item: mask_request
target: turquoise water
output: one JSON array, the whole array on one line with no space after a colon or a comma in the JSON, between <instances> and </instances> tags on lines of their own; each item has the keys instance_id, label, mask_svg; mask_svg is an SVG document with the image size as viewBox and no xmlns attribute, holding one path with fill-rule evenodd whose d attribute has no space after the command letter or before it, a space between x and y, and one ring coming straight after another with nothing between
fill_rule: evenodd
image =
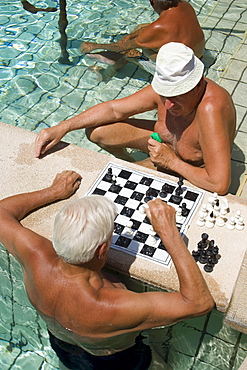
<instances>
[{"instance_id":1,"label":"turquoise water","mask_svg":"<svg viewBox=\"0 0 247 370\"><path fill-rule=\"evenodd\" d=\"M23 10L20 0L0 1L0 121L37 132L42 128L57 124L60 120L70 117L99 102L128 95L147 85L151 79L150 75L130 63L107 83L100 81L91 68L97 66L105 68L106 64L101 64L81 55L78 48L82 41L110 42L134 29L136 25L152 21L158 18L146 0L127 1L93 1L73 0L67 1L67 15L68 25L66 29L67 41L68 65L57 62L62 55L60 43L61 34L58 25L60 12L31 14ZM33 370L40 369L53 370L58 368L58 359L50 348L45 327L43 323L31 306L26 296L20 267L1 245L0 254L1 301L0 306L0 368L4 370L11 369ZM223 325L223 315L214 310L210 315L176 324L166 329L158 329L148 332L149 337L158 354L172 365L174 370L190 370L238 369L247 352L247 336ZM225 70L229 61L239 46L246 28L246 10L239 0L197 1L192 2L206 37L206 50L203 60L206 67L205 74L217 82ZM96 150L99 149L86 140L83 130L69 134L66 138L67 141ZM30 1L38 7L54 6L58 7L58 3L52 0ZM139 291L152 289L146 285L131 281L132 288ZM154 113L150 112L141 116L148 118Z\"/></svg>"}]
</instances>

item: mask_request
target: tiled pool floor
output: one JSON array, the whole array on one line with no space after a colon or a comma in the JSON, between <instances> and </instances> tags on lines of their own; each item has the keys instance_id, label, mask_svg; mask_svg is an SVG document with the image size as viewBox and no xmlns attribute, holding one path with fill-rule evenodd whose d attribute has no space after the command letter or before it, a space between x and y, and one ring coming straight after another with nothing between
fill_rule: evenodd
<instances>
[{"instance_id":1,"label":"tiled pool floor","mask_svg":"<svg viewBox=\"0 0 247 370\"><path fill-rule=\"evenodd\" d=\"M41 128L58 123L59 121L101 101L126 96L145 86L150 80L150 76L145 72L129 64L107 83L98 81L95 74L88 69L88 65L95 63L84 59L79 61L80 68L76 66L70 69L66 66L53 63L57 56L55 51L50 55L51 49L38 50L39 56L43 55L43 62L35 66L35 56L27 53L24 68L18 51L21 47L22 34L9 25L7 34L3 27L0 28L0 38L8 36L10 41L18 33L15 48L5 48L6 44L0 44L0 58L4 67L4 53L14 52L12 64L19 63L18 75L12 76L9 67L5 65L6 81L1 89L2 95L0 101L0 121L39 132ZM237 128L232 157L233 178L230 191L235 194L247 165L247 101L246 97L247 75L247 42L246 38L247 10L242 0L208 0L202 3L190 1L196 10L206 38L206 50L203 60L206 66L206 75L226 88L232 96L237 110ZM0 368L4 370L11 369L34 370L53 370L58 368L57 358L48 343L46 330L42 321L31 307L25 294L19 265L1 248L0 253L1 295L0 344ZM173 370L238 370L247 354L247 336L222 324L223 315L216 310L207 316L179 323L165 330L155 330L151 332L151 339L158 353L173 366ZM83 39L81 31L75 21L78 16L79 1L75 1L75 5L68 30L69 35L74 34ZM81 132L67 135L67 141L84 146L89 145ZM148 7L143 13L140 6L135 16L138 23L148 22L148 17L152 16ZM9 7L2 7L0 20L3 25L6 12L20 1L10 1ZM79 58L76 51L78 44L72 42L69 51L74 59ZM91 29L93 39L97 29L97 20L86 25ZM24 14L14 14L12 18L17 17L24 23L28 15ZM44 15L33 16L33 31L38 33L36 19ZM48 27L45 32L45 37L49 38L54 31L52 27ZM56 69L56 78L49 76L52 69ZM56 15L45 14L47 21ZM19 82L20 75L25 83L21 86ZM150 117L152 113L146 113L145 117ZM121 14L123 25L125 15ZM136 283L137 290L142 288ZM124 7L128 3L123 0ZM90 143L92 149L97 149ZM24 37L31 38L30 34Z\"/></svg>"}]
</instances>

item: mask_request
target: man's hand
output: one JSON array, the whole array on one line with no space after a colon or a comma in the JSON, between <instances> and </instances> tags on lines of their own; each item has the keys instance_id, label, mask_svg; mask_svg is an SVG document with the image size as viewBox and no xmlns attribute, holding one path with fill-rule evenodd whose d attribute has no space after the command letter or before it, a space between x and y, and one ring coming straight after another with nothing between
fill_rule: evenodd
<instances>
[{"instance_id":1,"label":"man's hand","mask_svg":"<svg viewBox=\"0 0 247 370\"><path fill-rule=\"evenodd\" d=\"M171 170L173 170L173 164L178 158L173 149L172 149L167 145L164 143L160 143L155 140L151 138L148 141L148 148L151 161L156 165L156 166L165 168Z\"/></svg>"},{"instance_id":2,"label":"man's hand","mask_svg":"<svg viewBox=\"0 0 247 370\"><path fill-rule=\"evenodd\" d=\"M178 230L176 224L176 219L175 215L176 213L174 207L170 206L160 199L155 199L147 203L149 207L145 210L147 216L150 220L152 224L153 228L160 237L164 240L164 239L171 240L175 234L178 234Z\"/></svg>"},{"instance_id":3,"label":"man's hand","mask_svg":"<svg viewBox=\"0 0 247 370\"><path fill-rule=\"evenodd\" d=\"M65 133L60 130L59 130L58 126L54 126L46 129L42 129L36 138L35 143L35 157L37 158L42 154L43 154L59 142L65 134Z\"/></svg>"},{"instance_id":4,"label":"man's hand","mask_svg":"<svg viewBox=\"0 0 247 370\"><path fill-rule=\"evenodd\" d=\"M82 177L77 173L75 171L67 170L66 170L61 173L57 174L50 188L53 190L55 199L59 200L66 199L76 192L75 191L79 188L81 181Z\"/></svg>"},{"instance_id":5,"label":"man's hand","mask_svg":"<svg viewBox=\"0 0 247 370\"><path fill-rule=\"evenodd\" d=\"M98 48L97 44L92 42L85 42L81 44L80 47L81 52L84 54L90 53L92 51Z\"/></svg>"}]
</instances>

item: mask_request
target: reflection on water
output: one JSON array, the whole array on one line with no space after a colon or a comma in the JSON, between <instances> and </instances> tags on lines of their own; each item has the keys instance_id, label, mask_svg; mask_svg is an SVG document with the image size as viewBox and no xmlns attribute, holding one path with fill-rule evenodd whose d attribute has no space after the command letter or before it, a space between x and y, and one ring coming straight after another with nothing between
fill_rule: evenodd
<instances>
[{"instance_id":1,"label":"reflection on water","mask_svg":"<svg viewBox=\"0 0 247 370\"><path fill-rule=\"evenodd\" d=\"M21 0L22 5L25 10L31 13L35 13L34 14L40 11L45 12L53 12L57 11L57 8L55 7L48 7L40 8L35 6L29 2L25 0Z\"/></svg>"},{"instance_id":2,"label":"reflection on water","mask_svg":"<svg viewBox=\"0 0 247 370\"><path fill-rule=\"evenodd\" d=\"M53 125L99 102L128 95L145 86L150 80L149 74L130 64L112 80L107 83L98 80L92 68L100 66L105 69L105 64L93 61L80 53L79 46L84 41L111 42L130 32L139 24L154 21L157 17L147 1L141 0L117 0L113 1L93 0L64 0L57 2L50 0L31 0L31 5L27 1L13 0L0 0L0 121L39 132L41 128ZM19 265L1 246L0 251L0 313L0 368L4 370L18 368L23 370L36 369L56 370L58 365L56 356L50 348L44 324L30 305L24 289L21 270ZM223 315L215 311L208 316L179 323L168 328L148 331L149 338L158 354L174 366L173 370L188 370L238 369L246 353L246 336L227 327L222 324ZM216 80L239 44L244 31L241 17L244 11L240 4L232 16L228 15L227 27L215 14L209 19L208 17L217 5L219 1L192 1L198 15L206 36L207 48L204 59L208 68L209 77ZM82 132L74 132L69 139L73 142L82 145L89 145ZM133 287L140 291L143 287L132 281ZM53 7L58 11L43 11ZM24 5L30 9L25 10Z\"/></svg>"}]
</instances>

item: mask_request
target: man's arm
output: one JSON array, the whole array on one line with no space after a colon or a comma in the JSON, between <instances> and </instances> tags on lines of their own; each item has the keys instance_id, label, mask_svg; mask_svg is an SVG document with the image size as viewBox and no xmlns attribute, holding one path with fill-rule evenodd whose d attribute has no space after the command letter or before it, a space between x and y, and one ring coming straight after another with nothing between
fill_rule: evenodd
<instances>
[{"instance_id":1,"label":"man's arm","mask_svg":"<svg viewBox=\"0 0 247 370\"><path fill-rule=\"evenodd\" d=\"M36 246L42 244L46 239L41 236L22 226L20 222L26 215L34 210L50 203L70 197L78 188L80 186L81 176L73 171L64 171L57 175L51 186L44 189L28 193L24 193L8 197L0 201L0 240L6 248L22 265L26 262L25 260Z\"/></svg>"},{"instance_id":2,"label":"man's arm","mask_svg":"<svg viewBox=\"0 0 247 370\"><path fill-rule=\"evenodd\" d=\"M129 117L135 114L140 113L154 109L157 107L156 96L151 86L148 86L143 89L125 98L113 100L98 104L71 118L61 122L57 125L46 129L43 129L37 137L35 143L35 156L38 157L54 146L56 144L69 132L80 129L95 127L116 122L120 122Z\"/></svg>"},{"instance_id":3,"label":"man's arm","mask_svg":"<svg viewBox=\"0 0 247 370\"><path fill-rule=\"evenodd\" d=\"M95 312L95 317L98 317L95 323L95 329L98 335L103 334L116 335L131 331L137 331L174 323L183 320L205 314L212 310L215 304L205 281L196 263L187 248L176 226L175 217L175 209L159 199L147 203L149 207L146 212L152 223L154 229L160 237L172 259L176 269L180 285L179 292L172 293L160 292L137 293L121 289L102 289L97 294L97 308L100 313Z\"/></svg>"},{"instance_id":4,"label":"man's arm","mask_svg":"<svg viewBox=\"0 0 247 370\"><path fill-rule=\"evenodd\" d=\"M105 44L96 43L90 42L84 42L80 47L83 54L88 53L94 50L101 49L117 52L121 52L126 51L137 48L146 49L159 49L165 42L165 32L164 28L156 21L142 28L141 28L127 36L125 36L116 42Z\"/></svg>"}]
</instances>

